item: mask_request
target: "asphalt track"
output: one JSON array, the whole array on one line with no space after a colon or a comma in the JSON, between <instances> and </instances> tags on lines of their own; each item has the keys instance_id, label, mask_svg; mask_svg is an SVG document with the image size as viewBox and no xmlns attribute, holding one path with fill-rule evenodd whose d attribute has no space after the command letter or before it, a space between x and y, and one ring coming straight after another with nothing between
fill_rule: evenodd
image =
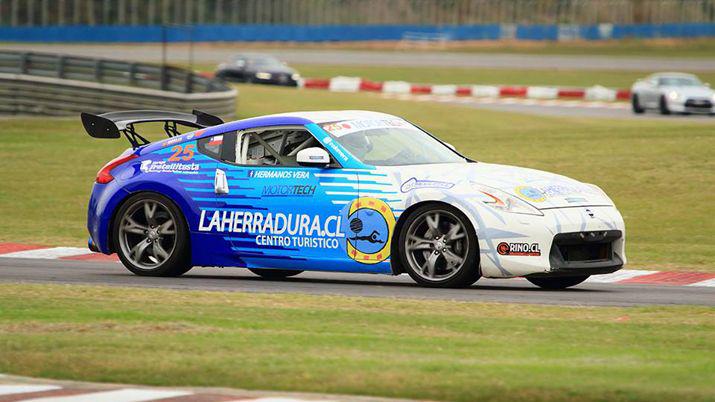
<instances>
[{"instance_id":1,"label":"asphalt track","mask_svg":"<svg viewBox=\"0 0 715 402\"><path fill-rule=\"evenodd\" d=\"M497 280L481 279L469 289L431 289L419 287L406 275L396 276L325 273L306 273L284 280L267 280L259 278L244 269L226 268L196 268L180 278L159 278L134 276L116 262L102 262L1 258L0 263L0 283L39 283L99 285L162 288L184 290L235 291L269 293L292 293L370 297L388 297L418 299L437 299L463 301L526 303L580 306L700 305L715 306L715 288L676 286L609 284L586 283L564 291L549 291L540 289L521 279Z\"/></svg>"},{"instance_id":2,"label":"asphalt track","mask_svg":"<svg viewBox=\"0 0 715 402\"><path fill-rule=\"evenodd\" d=\"M613 70L649 71L683 70L695 72L715 70L715 58L674 58L586 55L549 55L415 51L375 51L289 48L272 47L265 49L247 49L251 53L262 53L276 55L288 63L382 66L419 66L484 68L552 69ZM1 44L0 49L9 49L31 51L41 51L136 61L155 62L161 61L162 54L160 44L19 44ZM202 44L193 46L193 60L198 64L217 63L227 60L231 56L246 50L239 44ZM167 52L168 60L173 63L187 63L191 58L188 44L169 44Z\"/></svg>"}]
</instances>

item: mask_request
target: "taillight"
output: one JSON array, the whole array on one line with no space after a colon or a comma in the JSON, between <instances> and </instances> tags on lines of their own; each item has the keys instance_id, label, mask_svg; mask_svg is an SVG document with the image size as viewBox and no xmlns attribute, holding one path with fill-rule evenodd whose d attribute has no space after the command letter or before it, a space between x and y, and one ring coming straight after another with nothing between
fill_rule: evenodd
<instances>
[{"instance_id":1,"label":"taillight","mask_svg":"<svg viewBox=\"0 0 715 402\"><path fill-rule=\"evenodd\" d=\"M117 157L109 162L103 167L98 171L96 178L96 183L102 184L106 184L112 181L115 178L111 175L111 171L118 166L138 157L134 154L129 154L131 155Z\"/></svg>"}]
</instances>

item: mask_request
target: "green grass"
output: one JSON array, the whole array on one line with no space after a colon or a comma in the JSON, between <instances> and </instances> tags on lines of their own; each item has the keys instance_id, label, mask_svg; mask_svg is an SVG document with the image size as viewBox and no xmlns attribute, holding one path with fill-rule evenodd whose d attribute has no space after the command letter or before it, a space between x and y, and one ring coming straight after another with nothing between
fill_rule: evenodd
<instances>
[{"instance_id":1,"label":"green grass","mask_svg":"<svg viewBox=\"0 0 715 402\"><path fill-rule=\"evenodd\" d=\"M306 65L293 65L304 77L327 78L338 76L355 76L376 81L396 80L417 83L452 84L471 84L542 85L587 87L595 85L628 89L637 79L642 78L653 72L645 71L589 70L570 70L552 69L548 70L516 69L483 69L451 67L408 67L370 66L336 65ZM715 84L715 72L696 73L703 81Z\"/></svg>"},{"instance_id":2,"label":"green grass","mask_svg":"<svg viewBox=\"0 0 715 402\"><path fill-rule=\"evenodd\" d=\"M576 119L531 116L465 108L440 104L387 100L371 94L345 94L252 86L240 86L239 113L241 117L298 110L343 109L368 109L397 114L416 122L454 145L468 156L483 161L518 165L556 172L599 185L612 197L623 214L627 228L627 251L632 267L715 271L715 221L712 216L715 199L715 160L711 157L715 144L715 132L711 124L639 120ZM86 205L96 171L125 148L126 142L91 139L84 133L78 119L4 119L0 139L0 217L0 241L16 241L46 244L83 245L86 238Z\"/></svg>"},{"instance_id":3,"label":"green grass","mask_svg":"<svg viewBox=\"0 0 715 402\"><path fill-rule=\"evenodd\" d=\"M241 388L354 394L456 401L713 401L715 362L715 309L703 307L614 308L558 307L442 301L208 292L49 285L4 285L0 285L0 372L37 377L159 385L224 386Z\"/></svg>"}]
</instances>

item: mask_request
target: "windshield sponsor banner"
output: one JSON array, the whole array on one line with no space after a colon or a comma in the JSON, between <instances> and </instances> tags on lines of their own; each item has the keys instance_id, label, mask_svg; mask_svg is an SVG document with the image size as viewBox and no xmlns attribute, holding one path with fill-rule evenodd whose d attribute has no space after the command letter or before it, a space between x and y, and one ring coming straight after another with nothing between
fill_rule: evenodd
<instances>
[{"instance_id":1,"label":"windshield sponsor banner","mask_svg":"<svg viewBox=\"0 0 715 402\"><path fill-rule=\"evenodd\" d=\"M400 188L401 192L405 193L413 190L426 188L445 189L451 189L455 184L453 183L440 181L428 180L419 180L413 177L403 183Z\"/></svg>"},{"instance_id":2,"label":"windshield sponsor banner","mask_svg":"<svg viewBox=\"0 0 715 402\"><path fill-rule=\"evenodd\" d=\"M162 160L153 161L151 160L145 160L141 162L140 171L146 173L168 173L191 174L197 174L200 169L200 165L193 163L172 163Z\"/></svg>"},{"instance_id":3,"label":"windshield sponsor banner","mask_svg":"<svg viewBox=\"0 0 715 402\"><path fill-rule=\"evenodd\" d=\"M208 211L201 209L198 230L204 232L235 233L244 233L254 236L255 243L260 246L272 246L321 248L336 249L340 247L340 239L346 238L342 228L342 217L337 215L322 217L318 215L287 213L270 213L235 210L224 210Z\"/></svg>"},{"instance_id":4,"label":"windshield sponsor banner","mask_svg":"<svg viewBox=\"0 0 715 402\"><path fill-rule=\"evenodd\" d=\"M336 137L340 137L349 134L361 131L377 129L400 128L418 130L414 126L404 120L395 118L390 118L388 119L376 119L354 120L348 120L339 122L329 123L321 125L324 130Z\"/></svg>"}]
</instances>

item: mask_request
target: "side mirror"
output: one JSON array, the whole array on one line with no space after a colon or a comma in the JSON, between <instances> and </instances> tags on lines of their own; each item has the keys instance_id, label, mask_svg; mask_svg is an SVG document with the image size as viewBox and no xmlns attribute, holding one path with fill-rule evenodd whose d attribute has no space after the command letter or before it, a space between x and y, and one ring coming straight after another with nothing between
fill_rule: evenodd
<instances>
[{"instance_id":1,"label":"side mirror","mask_svg":"<svg viewBox=\"0 0 715 402\"><path fill-rule=\"evenodd\" d=\"M330 157L327 151L322 148L318 147L311 147L302 150L297 153L297 163L301 165L310 166L325 166L330 164Z\"/></svg>"},{"instance_id":2,"label":"side mirror","mask_svg":"<svg viewBox=\"0 0 715 402\"><path fill-rule=\"evenodd\" d=\"M444 141L444 145L445 145L452 150L456 152L457 152L457 151L456 147L449 143L445 142Z\"/></svg>"}]
</instances>

